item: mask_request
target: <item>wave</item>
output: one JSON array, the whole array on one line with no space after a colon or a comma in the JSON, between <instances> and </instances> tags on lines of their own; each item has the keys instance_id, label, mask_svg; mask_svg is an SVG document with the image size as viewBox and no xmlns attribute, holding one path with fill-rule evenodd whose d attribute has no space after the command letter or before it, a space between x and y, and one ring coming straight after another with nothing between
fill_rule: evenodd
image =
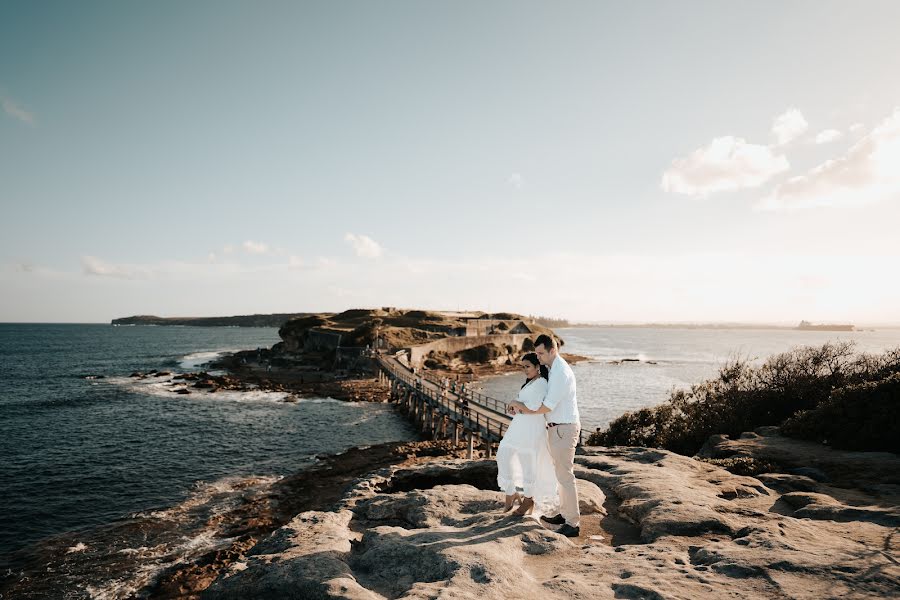
<instances>
[{"instance_id":1,"label":"wave","mask_svg":"<svg viewBox=\"0 0 900 600\"><path fill-rule=\"evenodd\" d=\"M119 547L107 547L97 552L94 561L118 567L112 571L119 573L119 577L100 582L93 581L84 588L93 600L104 600L131 597L150 584L164 571L178 565L188 563L213 550L227 547L237 538L228 536L225 529L233 519L227 517L228 513L237 509L248 499L265 492L283 476L266 475L244 477L230 476L211 482L197 482L188 497L182 502L171 507L135 513L128 519L139 535L116 540ZM130 542L159 542L152 545L126 545ZM77 545L86 547L82 542Z\"/></svg>"},{"instance_id":2,"label":"wave","mask_svg":"<svg viewBox=\"0 0 900 600\"><path fill-rule=\"evenodd\" d=\"M221 390L213 392L208 390L190 387L192 382L175 379L173 374L159 377L149 377L142 379L127 377L110 377L95 383L103 382L120 387L132 392L151 395L157 397L185 399L190 400L200 398L214 398L218 401L282 403L293 398L291 393L260 390L241 391ZM179 393L179 390L188 390L189 394Z\"/></svg>"},{"instance_id":3,"label":"wave","mask_svg":"<svg viewBox=\"0 0 900 600\"><path fill-rule=\"evenodd\" d=\"M178 359L178 364L181 368L188 369L194 369L206 365L223 356L239 351L238 349L225 349L213 351L201 351L188 354Z\"/></svg>"},{"instance_id":4,"label":"wave","mask_svg":"<svg viewBox=\"0 0 900 600\"><path fill-rule=\"evenodd\" d=\"M138 512L131 515L132 519L155 519L167 521L182 521L189 517L198 507L211 506L215 500L216 506L210 511L214 514L219 514L233 507L241 498L237 493L246 491L252 488L267 488L284 477L272 474L271 476L228 476L212 482L199 481L195 483L187 499L180 503L167 508Z\"/></svg>"},{"instance_id":5,"label":"wave","mask_svg":"<svg viewBox=\"0 0 900 600\"><path fill-rule=\"evenodd\" d=\"M633 361L641 363L676 364L721 364L727 362L728 357L722 356L723 357L702 354L671 356L656 356L642 352L605 352L599 351L586 352L582 351L577 353L587 358L589 362Z\"/></svg>"},{"instance_id":6,"label":"wave","mask_svg":"<svg viewBox=\"0 0 900 600\"><path fill-rule=\"evenodd\" d=\"M253 389L243 391L233 390L219 390L215 392L191 387L193 382L175 379L173 374L159 377L151 376L143 379L121 376L102 379L88 382L92 385L113 385L135 393L145 394L163 398L192 400L201 399L214 399L218 401L244 403L335 404L357 408L368 408L374 405L363 401L344 401L328 397L322 398L315 397L311 398L299 397L289 392L282 392ZM179 393L179 390L188 390L189 394Z\"/></svg>"}]
</instances>

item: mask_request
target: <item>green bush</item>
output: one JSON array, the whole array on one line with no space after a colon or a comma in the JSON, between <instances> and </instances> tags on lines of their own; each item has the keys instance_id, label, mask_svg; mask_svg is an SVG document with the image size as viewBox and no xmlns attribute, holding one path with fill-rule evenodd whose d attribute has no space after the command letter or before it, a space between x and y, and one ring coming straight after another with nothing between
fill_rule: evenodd
<instances>
[{"instance_id":1,"label":"green bush","mask_svg":"<svg viewBox=\"0 0 900 600\"><path fill-rule=\"evenodd\" d=\"M814 409L800 412L786 421L781 427L782 432L789 436L826 443L834 447L851 450L884 451L900 453L900 373L895 373L885 379L853 385L835 390L827 400Z\"/></svg>"},{"instance_id":2,"label":"green bush","mask_svg":"<svg viewBox=\"0 0 900 600\"><path fill-rule=\"evenodd\" d=\"M733 457L716 459L710 458L700 459L706 462L721 467L737 475L750 476L754 476L764 473L768 473L781 471L782 467L776 463L751 457L742 456L738 457Z\"/></svg>"},{"instance_id":3,"label":"green bush","mask_svg":"<svg viewBox=\"0 0 900 600\"><path fill-rule=\"evenodd\" d=\"M588 440L589 445L626 445L665 448L681 454L694 455L711 434L726 434L733 437L764 425L779 425L796 414L814 410L826 403L836 389L881 380L900 372L900 347L880 355L854 354L852 342L836 342L817 347L800 347L769 358L761 365L755 366L747 359L734 359L721 368L718 377L693 386L688 390L673 390L665 404L624 414L609 425L607 429L593 433Z\"/></svg>"}]
</instances>

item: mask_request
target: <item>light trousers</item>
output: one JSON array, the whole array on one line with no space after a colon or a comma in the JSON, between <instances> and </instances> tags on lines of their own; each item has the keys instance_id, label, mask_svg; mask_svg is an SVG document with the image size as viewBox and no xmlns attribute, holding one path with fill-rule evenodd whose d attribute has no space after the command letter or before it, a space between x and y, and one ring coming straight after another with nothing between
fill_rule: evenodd
<instances>
[{"instance_id":1,"label":"light trousers","mask_svg":"<svg viewBox=\"0 0 900 600\"><path fill-rule=\"evenodd\" d=\"M574 460L576 447L578 443L580 431L580 424L560 424L547 429L550 451L559 488L560 504L560 514L565 519L566 523L574 527L578 527L580 523L579 505L574 473Z\"/></svg>"}]
</instances>

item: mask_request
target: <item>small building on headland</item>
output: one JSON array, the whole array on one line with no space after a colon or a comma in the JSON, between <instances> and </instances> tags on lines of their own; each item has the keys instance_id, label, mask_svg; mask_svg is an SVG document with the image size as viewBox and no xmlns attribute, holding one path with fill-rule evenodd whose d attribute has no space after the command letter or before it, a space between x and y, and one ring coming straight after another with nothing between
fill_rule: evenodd
<instances>
[{"instance_id":1,"label":"small building on headland","mask_svg":"<svg viewBox=\"0 0 900 600\"><path fill-rule=\"evenodd\" d=\"M491 319L478 318L466 320L465 336L470 337L499 334L532 334L534 330L521 320Z\"/></svg>"}]
</instances>

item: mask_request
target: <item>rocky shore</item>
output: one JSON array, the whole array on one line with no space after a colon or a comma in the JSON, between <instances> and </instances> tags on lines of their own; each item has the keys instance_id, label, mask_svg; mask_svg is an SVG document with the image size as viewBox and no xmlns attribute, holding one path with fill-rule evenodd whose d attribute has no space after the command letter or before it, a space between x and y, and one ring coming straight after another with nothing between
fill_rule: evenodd
<instances>
[{"instance_id":1,"label":"rocky shore","mask_svg":"<svg viewBox=\"0 0 900 600\"><path fill-rule=\"evenodd\" d=\"M389 390L372 377L344 378L339 379L324 376L316 378L309 377L300 372L288 369L278 369L269 371L257 364L250 364L236 371L222 374L217 374L204 371L175 374L167 371L132 372L130 377L137 381L158 380L167 381L173 393L181 395L227 391L245 392L254 391L280 392L286 394L284 402L295 402L300 398L329 398L346 401L389 402Z\"/></svg>"},{"instance_id":2,"label":"rocky shore","mask_svg":"<svg viewBox=\"0 0 900 600\"><path fill-rule=\"evenodd\" d=\"M882 453L841 453L812 443L789 440L768 429L734 440L712 439L705 452L720 459L700 460L657 449L588 447L575 459L584 516L581 538L563 538L536 520L502 514L494 461L419 457L395 462L347 482L343 493L309 504L270 534L199 571L203 576L169 577L182 585L169 591L215 600L269 597L366 599L403 598L810 598L884 598L900 596L899 457ZM736 457L784 465L783 471L739 476L709 461Z\"/></svg>"}]
</instances>

